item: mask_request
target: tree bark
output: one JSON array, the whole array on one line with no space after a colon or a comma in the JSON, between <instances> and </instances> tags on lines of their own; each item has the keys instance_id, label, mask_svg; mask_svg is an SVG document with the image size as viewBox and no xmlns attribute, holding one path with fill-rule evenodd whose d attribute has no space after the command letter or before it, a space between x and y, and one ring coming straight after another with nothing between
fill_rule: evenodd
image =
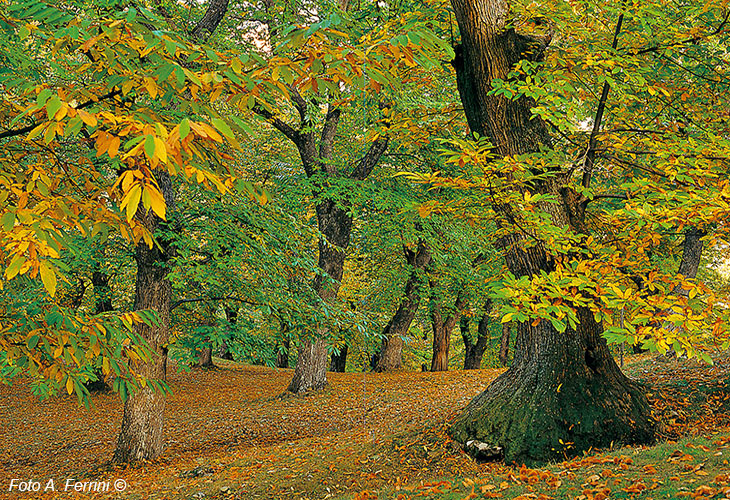
<instances>
[{"instance_id":1,"label":"tree bark","mask_svg":"<svg viewBox=\"0 0 730 500\"><path fill-rule=\"evenodd\" d=\"M422 271L430 265L432 259L430 251L423 240L419 240L417 248L415 252L404 247L406 259L412 270L406 285L403 298L397 310L384 329L382 343L375 371L382 372L402 370L402 359L403 337L407 334L418 309L422 295L419 286Z\"/></svg>"},{"instance_id":2,"label":"tree bark","mask_svg":"<svg viewBox=\"0 0 730 500\"><path fill-rule=\"evenodd\" d=\"M541 462L613 443L646 443L654 440L654 425L647 399L637 386L625 377L613 359L602 335L603 326L595 322L589 308L578 308L579 325L560 334L549 321L518 323L515 327L514 361L511 367L470 403L450 429L454 438L463 443L473 439L502 448L506 460L527 463ZM520 35L509 26L509 7L506 0L452 0L462 39L454 65L457 72L457 85L471 131L490 138L496 158L538 152L541 146L552 146L545 122L531 114L532 100L524 96L514 100L489 94L494 78L506 79L511 67L520 60L540 58L547 40ZM555 270L555 259L535 237L528 246L522 240L533 235L514 232L497 241L509 269L516 277L549 274ZM584 217L585 200L568 187L566 178L554 175L534 181L533 192L549 194L563 202L541 205L541 209L550 214L554 225L586 233ZM519 208L494 203L493 207L500 227L513 227L512 221L519 220Z\"/></svg>"},{"instance_id":3,"label":"tree bark","mask_svg":"<svg viewBox=\"0 0 730 500\"><path fill-rule=\"evenodd\" d=\"M321 195L330 180L348 177L352 180L361 181L369 176L387 147L388 140L384 138L377 139L348 175L344 172L340 172L332 159L334 152L334 141L341 112L337 107L329 105L321 133L319 148L308 116L307 103L293 86L289 88L291 99L299 113L300 127L296 129L268 111L260 108L255 110L296 145L306 174L310 178L318 174L324 176L315 195ZM315 207L318 227L322 237L318 244L318 266L322 273L316 276L313 285L315 291L323 301L332 301L337 297L343 273L346 250L349 244L353 221L348 200L336 200L328 198L317 203ZM329 332L325 327L319 327L312 338L302 340L298 350L298 357L293 378L286 391L297 393L320 389L327 385L326 372L328 364L326 338Z\"/></svg>"},{"instance_id":4,"label":"tree bark","mask_svg":"<svg viewBox=\"0 0 730 500\"><path fill-rule=\"evenodd\" d=\"M346 370L346 362L348 351L348 345L344 344L340 349L338 354L332 353L331 356L330 371L344 373Z\"/></svg>"},{"instance_id":5,"label":"tree bark","mask_svg":"<svg viewBox=\"0 0 730 500\"><path fill-rule=\"evenodd\" d=\"M469 318L465 316L462 317L460 324L461 333L465 348L464 370L477 369L481 368L481 362L489 340L489 314L491 311L492 303L489 299L485 305L484 311L478 323L477 340L473 342L469 333Z\"/></svg>"},{"instance_id":6,"label":"tree bark","mask_svg":"<svg viewBox=\"0 0 730 500\"><path fill-rule=\"evenodd\" d=\"M455 302L454 308L452 312L444 317L442 305L436 300L433 303L431 315L433 335L433 348L430 372L448 371L448 361L450 346L451 334L462 311L466 304L462 290L460 290Z\"/></svg>"},{"instance_id":7,"label":"tree bark","mask_svg":"<svg viewBox=\"0 0 730 500\"><path fill-rule=\"evenodd\" d=\"M167 275L169 270L167 264L174 252L170 242L158 236L157 243L150 248L143 240L137 246L135 257L137 265L134 310L152 309L158 314L159 326L140 324L134 326L140 336L145 339L153 355L151 360L138 364L136 368L142 376L151 379L166 380L167 343L170 331L170 306L172 287ZM146 386L130 394L125 401L121 430L112 462L133 462L157 458L163 452L163 416L165 405L165 396ZM175 209L174 195L170 175L165 171L159 170L157 179L166 203L168 218L173 216ZM162 226L162 221L151 212L144 214L141 209L137 214L137 218L153 233Z\"/></svg>"},{"instance_id":8,"label":"tree bark","mask_svg":"<svg viewBox=\"0 0 730 500\"><path fill-rule=\"evenodd\" d=\"M509 353L510 329L509 323L502 324L502 331L500 343L500 348L498 357L500 362L503 366L507 366L508 359Z\"/></svg>"},{"instance_id":9,"label":"tree bark","mask_svg":"<svg viewBox=\"0 0 730 500\"><path fill-rule=\"evenodd\" d=\"M159 324L155 326L136 325L135 329L146 341L153 355L152 359L137 366L140 375L147 379L166 380L167 344L169 340L172 286L167 276L169 271L168 262L174 255L174 249L170 241L162 236L150 248L143 240L137 245L135 256L137 267L134 310L152 309L158 314ZM121 428L112 462L125 463L155 459L162 453L164 445L163 430L165 399L164 395L146 386L127 396L125 402ZM204 39L214 32L224 15L228 4L227 0L211 0L211 5L224 6L212 10L210 16L206 15L194 30L194 38ZM156 178L166 205L166 214L169 221L173 218L176 210L175 193L169 173L163 168L156 171ZM138 210L136 217L152 234L168 224L149 211Z\"/></svg>"},{"instance_id":10,"label":"tree bark","mask_svg":"<svg viewBox=\"0 0 730 500\"><path fill-rule=\"evenodd\" d=\"M197 366L201 368L211 368L215 366L213 362L212 355L212 348L210 346L201 348L200 354L199 354Z\"/></svg>"},{"instance_id":11,"label":"tree bark","mask_svg":"<svg viewBox=\"0 0 730 500\"><path fill-rule=\"evenodd\" d=\"M687 279L695 279L697 275L701 259L704 244L701 238L707 235L706 231L693 226L685 229L685 239L683 245L681 261L678 270L678 274L683 276ZM687 296L689 292L680 286L675 288L673 294Z\"/></svg>"}]
</instances>

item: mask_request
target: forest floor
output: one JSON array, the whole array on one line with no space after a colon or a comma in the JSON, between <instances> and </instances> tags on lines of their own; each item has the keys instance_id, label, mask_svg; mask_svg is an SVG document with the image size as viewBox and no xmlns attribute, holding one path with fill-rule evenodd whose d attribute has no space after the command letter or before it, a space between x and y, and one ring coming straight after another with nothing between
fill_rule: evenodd
<instances>
[{"instance_id":1,"label":"forest floor","mask_svg":"<svg viewBox=\"0 0 730 500\"><path fill-rule=\"evenodd\" d=\"M647 385L655 414L663 424L659 444L651 448L627 447L594 453L538 470L512 467L497 463L477 464L446 437L448 422L502 370L457 371L437 373L358 374L329 374L330 387L323 392L302 397L280 397L293 372L217 361L221 366L215 370L173 374L169 381L174 393L167 401L165 432L167 448L162 459L134 467L114 468L107 466L120 424L122 404L115 394L97 394L90 409L80 408L74 396L62 396L41 402L32 394L29 382L0 387L0 498L258 499L393 498L512 498L601 500L605 498L730 498L730 358L726 355L711 367L692 360L659 361L648 355L632 358L625 371ZM110 493L64 493L67 478L79 481L110 482ZM41 482L41 491L33 494L8 491L11 478ZM127 483L123 492L115 492L115 479ZM42 492L52 478L55 491Z\"/></svg>"}]
</instances>

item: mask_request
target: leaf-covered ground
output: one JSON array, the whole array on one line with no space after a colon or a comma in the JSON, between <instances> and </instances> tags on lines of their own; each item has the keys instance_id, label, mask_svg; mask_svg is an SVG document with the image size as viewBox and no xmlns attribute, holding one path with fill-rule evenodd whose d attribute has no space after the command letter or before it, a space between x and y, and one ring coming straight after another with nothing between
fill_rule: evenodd
<instances>
[{"instance_id":1,"label":"leaf-covered ground","mask_svg":"<svg viewBox=\"0 0 730 500\"><path fill-rule=\"evenodd\" d=\"M79 408L74 397L60 397L39 403L28 384L0 388L0 497L29 498L27 493L7 492L10 478L33 479L45 485L52 478L58 491L68 477L88 482L124 479L128 486L124 493L33 493L32 498L305 498L431 498L581 498L591 500L637 496L644 498L717 498L730 497L730 444L730 372L727 356L711 367L684 360L658 361L646 355L628 367L627 371L647 384L656 415L664 424L661 445L648 449L621 448L536 470L521 469L498 464L476 464L446 437L447 421L498 374L499 370L435 373L364 374L329 374L330 389L307 397L280 397L292 371L228 364L217 370L174 374L169 378L175 394L169 398L166 417L167 450L162 460L132 468L109 468L106 464L113 450L121 416L121 404L114 394L97 395L92 409Z\"/></svg>"}]
</instances>

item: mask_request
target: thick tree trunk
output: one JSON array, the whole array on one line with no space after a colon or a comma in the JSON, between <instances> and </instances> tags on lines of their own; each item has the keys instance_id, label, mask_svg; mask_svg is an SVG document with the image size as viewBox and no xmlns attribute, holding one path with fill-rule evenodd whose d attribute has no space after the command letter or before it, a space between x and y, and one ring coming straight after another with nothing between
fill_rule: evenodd
<instances>
[{"instance_id":1,"label":"thick tree trunk","mask_svg":"<svg viewBox=\"0 0 730 500\"><path fill-rule=\"evenodd\" d=\"M173 255L173 251L167 240L159 237L157 243L150 248L143 240L138 244L135 255L137 267L134 310L152 309L158 314L159 326L136 325L137 332L146 340L153 355L152 359L137 366L139 373L146 378L164 380L166 376L167 346L170 330L170 306L172 287L167 275L169 270L167 263ZM129 395L125 402L121 430L113 458L113 462L131 462L154 459L163 452L163 416L165 405L164 394L154 391L147 386ZM157 179L167 205L167 213L170 218L175 210L175 205L170 175L165 171L159 170ZM151 212L143 215L140 209L137 216L153 234L161 225L161 221Z\"/></svg>"},{"instance_id":2,"label":"thick tree trunk","mask_svg":"<svg viewBox=\"0 0 730 500\"><path fill-rule=\"evenodd\" d=\"M455 439L463 443L473 439L502 448L506 460L529 463L559 458L565 453L579 453L592 447L608 446L612 443L644 443L654 440L654 424L646 397L620 370L613 359L602 336L602 325L596 323L589 308L578 308L579 325L560 334L547 320L533 326L529 321L515 325L514 361L511 367L470 403L453 425L451 432ZM509 27L509 7L506 0L452 0L462 39L454 65L457 71L457 84L471 130L489 138L497 158L537 152L541 146L551 146L546 124L539 118L533 118L530 109L535 103L525 96L515 100L489 94L494 78L506 79L509 71L520 59L540 57L546 41L521 35ZM585 233L583 200L557 175L533 182L533 192L549 194L563 203L543 204L540 208L550 213L554 225ZM555 271L555 261L540 242L533 240L529 246L521 243L529 234L511 233L497 242L505 257L508 269L516 276L532 276ZM519 208L494 204L498 225L513 228L512 221L520 218Z\"/></svg>"},{"instance_id":3,"label":"thick tree trunk","mask_svg":"<svg viewBox=\"0 0 730 500\"><path fill-rule=\"evenodd\" d=\"M424 241L419 240L417 248L415 252L405 248L406 259L412 270L406 285L403 298L397 310L383 331L383 339L375 371L382 372L402 370L402 361L403 337L407 334L418 309L422 295L419 289L419 284L421 280L421 272L429 266L432 259L430 251Z\"/></svg>"},{"instance_id":4,"label":"thick tree trunk","mask_svg":"<svg viewBox=\"0 0 730 500\"><path fill-rule=\"evenodd\" d=\"M212 349L209 345L208 347L203 347L200 352L198 359L197 366L201 368L210 368L215 366L213 362L212 355Z\"/></svg>"},{"instance_id":5,"label":"thick tree trunk","mask_svg":"<svg viewBox=\"0 0 730 500\"><path fill-rule=\"evenodd\" d=\"M326 372L328 363L327 352L327 341L324 337L315 340L302 341L298 350L298 358L293 378L289 386L288 391L298 394L313 390L320 390L327 386Z\"/></svg>"},{"instance_id":6,"label":"thick tree trunk","mask_svg":"<svg viewBox=\"0 0 730 500\"><path fill-rule=\"evenodd\" d=\"M338 354L332 353L331 356L330 371L344 373L346 370L346 363L348 351L348 345L344 344L340 349Z\"/></svg>"},{"instance_id":7,"label":"thick tree trunk","mask_svg":"<svg viewBox=\"0 0 730 500\"><path fill-rule=\"evenodd\" d=\"M502 366L506 366L508 361L509 353L509 348L510 334L511 328L509 323L502 324L501 340L500 341L499 360Z\"/></svg>"},{"instance_id":8,"label":"thick tree trunk","mask_svg":"<svg viewBox=\"0 0 730 500\"><path fill-rule=\"evenodd\" d=\"M477 369L481 368L481 362L489 340L489 315L492 305L490 300L485 306L485 311L479 321L478 325L477 340L473 342L469 333L469 317L463 316L461 320L460 326L465 348L464 370Z\"/></svg>"}]
</instances>

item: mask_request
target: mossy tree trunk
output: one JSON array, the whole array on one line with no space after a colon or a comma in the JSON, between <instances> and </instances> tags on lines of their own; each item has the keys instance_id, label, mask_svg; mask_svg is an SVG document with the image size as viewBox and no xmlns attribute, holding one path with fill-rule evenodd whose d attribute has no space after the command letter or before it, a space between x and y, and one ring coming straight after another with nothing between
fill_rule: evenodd
<instances>
[{"instance_id":1,"label":"mossy tree trunk","mask_svg":"<svg viewBox=\"0 0 730 500\"><path fill-rule=\"evenodd\" d=\"M492 446L501 446L507 461L533 463L616 443L645 443L654 440L654 425L647 399L640 389L625 377L613 359L602 335L602 325L595 322L589 308L577 309L578 326L559 333L548 320L533 326L530 321L514 325L514 360L511 367L470 403L453 424L451 434L462 443L475 439ZM549 40L518 34L510 25L509 6L507 0L452 0L462 39L454 64L457 74L457 84L470 129L491 140L496 158L538 152L540 147L552 147L546 123L531 114L532 100L524 97L513 100L490 94L493 78L505 79L513 66L522 59L538 59ZM516 276L532 276L555 271L555 259L533 235L514 232L497 241L509 270ZM554 196L562 203L543 204L540 208L549 213L554 225L583 233L587 231L584 221L586 201L567 186L568 179L557 174L534 182L531 191ZM498 224L506 228L520 218L519 207L494 204ZM590 183L590 170L584 171L584 186ZM523 240L529 237L534 241L524 246Z\"/></svg>"},{"instance_id":2,"label":"mossy tree trunk","mask_svg":"<svg viewBox=\"0 0 730 500\"><path fill-rule=\"evenodd\" d=\"M423 280L422 273L430 265L432 258L427 245L423 240L419 240L418 245L415 251L404 247L406 260L411 268L411 272L405 286L404 295L398 308L384 329L381 347L375 371L384 372L402 370L402 360L403 338L408 332L417 312L422 295L420 288Z\"/></svg>"}]
</instances>

